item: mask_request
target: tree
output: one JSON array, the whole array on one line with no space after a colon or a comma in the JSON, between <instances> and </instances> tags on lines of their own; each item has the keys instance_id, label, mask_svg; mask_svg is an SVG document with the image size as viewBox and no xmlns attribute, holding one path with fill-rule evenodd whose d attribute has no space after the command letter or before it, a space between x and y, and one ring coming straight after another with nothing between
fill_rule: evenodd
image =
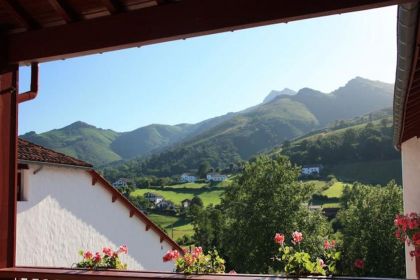
<instances>
[{"instance_id":1,"label":"tree","mask_svg":"<svg viewBox=\"0 0 420 280\"><path fill-rule=\"evenodd\" d=\"M195 195L192 199L191 201L191 205L196 205L202 208L203 206L203 202L201 198L199 196Z\"/></svg>"},{"instance_id":2,"label":"tree","mask_svg":"<svg viewBox=\"0 0 420 280\"><path fill-rule=\"evenodd\" d=\"M282 147L288 149L286 148L290 148L291 144L290 140L285 140L282 145Z\"/></svg>"},{"instance_id":3,"label":"tree","mask_svg":"<svg viewBox=\"0 0 420 280\"><path fill-rule=\"evenodd\" d=\"M297 180L300 170L283 157L270 158L266 156L258 156L251 162L245 164L243 172L227 190L222 198L222 204L218 207L209 207L201 212L194 223L196 240L204 242L206 246L216 246L227 260L232 268L240 272L250 272L255 273L268 272L269 268L273 263L271 259L277 249L273 241L274 234L279 231L289 235L296 230L302 231L306 238L305 244L308 250L317 250L330 229L324 217L318 212L310 212L304 203L307 203L312 193L312 188L308 185L303 184Z\"/></svg>"},{"instance_id":4,"label":"tree","mask_svg":"<svg viewBox=\"0 0 420 280\"><path fill-rule=\"evenodd\" d=\"M151 207L152 203L148 200L142 196L128 196L129 200L139 209L149 209L147 208Z\"/></svg>"},{"instance_id":5,"label":"tree","mask_svg":"<svg viewBox=\"0 0 420 280\"><path fill-rule=\"evenodd\" d=\"M396 214L402 212L402 188L398 186L392 181L385 187L378 187L356 184L345 189L343 200L343 209L339 211L337 218L342 228L343 240L343 273L353 275L358 272L354 265L355 259L363 259L365 263L365 268L362 272L364 276L387 277L395 277L404 278L404 245L397 240L394 235L395 229L393 223Z\"/></svg>"},{"instance_id":6,"label":"tree","mask_svg":"<svg viewBox=\"0 0 420 280\"><path fill-rule=\"evenodd\" d=\"M212 169L212 168L209 162L207 161L205 161L201 163L199 167L198 174L200 178L206 178L207 173Z\"/></svg>"}]
</instances>

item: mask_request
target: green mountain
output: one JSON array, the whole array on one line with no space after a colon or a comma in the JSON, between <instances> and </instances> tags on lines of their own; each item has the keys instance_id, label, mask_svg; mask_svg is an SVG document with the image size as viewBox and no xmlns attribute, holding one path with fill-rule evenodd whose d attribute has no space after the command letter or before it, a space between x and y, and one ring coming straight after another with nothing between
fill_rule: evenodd
<instances>
[{"instance_id":1,"label":"green mountain","mask_svg":"<svg viewBox=\"0 0 420 280\"><path fill-rule=\"evenodd\" d=\"M130 132L123 133L112 142L111 146L112 150L119 154L122 158L127 159L146 155L155 150L175 143L184 137L190 125L186 124L173 126L169 125L164 125L154 124L144 127L142 127Z\"/></svg>"},{"instance_id":2,"label":"green mountain","mask_svg":"<svg viewBox=\"0 0 420 280\"><path fill-rule=\"evenodd\" d=\"M208 161L214 168L223 168L250 158L256 154L268 151L286 140L295 138L339 120L345 120L380 109L391 106L393 89L392 85L357 77L344 86L327 94L307 88L302 89L297 92L287 89L271 92L262 103L239 112L231 113L213 118L194 124L186 124L170 125L154 124L136 129L130 132L118 133L111 130L105 130L80 122L75 123L66 127L39 134L32 132L21 136L28 140L71 155L99 166L111 163L113 167L123 164L120 170L167 176L196 170L202 161Z\"/></svg>"},{"instance_id":3,"label":"green mountain","mask_svg":"<svg viewBox=\"0 0 420 280\"><path fill-rule=\"evenodd\" d=\"M300 90L294 95L281 95L277 98L287 98L305 104L308 108L316 117L321 125L324 126L336 120L343 120L348 119L385 108L392 106L394 85L376 81L372 81L364 78L356 77L348 82L346 85L332 92L327 94L308 88L304 88Z\"/></svg>"},{"instance_id":4,"label":"green mountain","mask_svg":"<svg viewBox=\"0 0 420 280\"><path fill-rule=\"evenodd\" d=\"M95 164L103 164L123 159L122 157L111 149L111 144L120 134L112 130L107 130L98 128L80 121L79 121L60 129L55 129L44 133L38 134L34 132L29 132L19 137L52 149Z\"/></svg>"},{"instance_id":5,"label":"green mountain","mask_svg":"<svg viewBox=\"0 0 420 280\"><path fill-rule=\"evenodd\" d=\"M287 140L296 138L317 129L323 128L328 124L341 120L340 124L351 118L379 109L390 107L392 103L392 85L357 78L350 81L343 87L329 94L325 94L308 89L303 89L295 93L288 90L269 94L263 103L239 112L231 114L218 124L193 136L186 136L182 141L146 158L141 158L125 163L119 168L126 176L146 175L169 176L185 172L195 172L203 162L207 162L214 168L224 169L249 159L256 154L266 152ZM188 128L194 129L194 125Z\"/></svg>"}]
</instances>

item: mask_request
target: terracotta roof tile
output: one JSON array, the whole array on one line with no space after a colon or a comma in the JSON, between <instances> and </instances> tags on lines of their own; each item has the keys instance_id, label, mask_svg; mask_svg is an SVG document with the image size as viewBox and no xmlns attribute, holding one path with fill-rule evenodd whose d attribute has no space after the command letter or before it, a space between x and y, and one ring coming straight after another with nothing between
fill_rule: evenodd
<instances>
[{"instance_id":1,"label":"terracotta roof tile","mask_svg":"<svg viewBox=\"0 0 420 280\"><path fill-rule=\"evenodd\" d=\"M35 144L23 139L19 138L18 141L18 159L21 160L41 162L56 164L61 164L77 166L86 167L94 167L88 163L66 155L46 148Z\"/></svg>"}]
</instances>

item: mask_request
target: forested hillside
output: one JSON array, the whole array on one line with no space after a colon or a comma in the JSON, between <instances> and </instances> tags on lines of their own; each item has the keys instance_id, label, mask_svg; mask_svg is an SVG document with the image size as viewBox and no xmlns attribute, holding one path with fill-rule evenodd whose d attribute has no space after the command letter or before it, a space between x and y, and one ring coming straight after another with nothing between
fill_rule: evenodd
<instances>
[{"instance_id":1,"label":"forested hillside","mask_svg":"<svg viewBox=\"0 0 420 280\"><path fill-rule=\"evenodd\" d=\"M324 166L324 174L330 173L345 181L362 181L370 183L387 183L389 180L394 179L401 184L401 171L400 154L397 150L393 148L392 135L392 119L390 115L390 110L386 110L377 113L347 122L338 122L336 126L305 137L303 137L291 142L286 142L282 145L281 149L276 151L289 157L292 162L301 165L315 165L320 164Z\"/></svg>"}]
</instances>

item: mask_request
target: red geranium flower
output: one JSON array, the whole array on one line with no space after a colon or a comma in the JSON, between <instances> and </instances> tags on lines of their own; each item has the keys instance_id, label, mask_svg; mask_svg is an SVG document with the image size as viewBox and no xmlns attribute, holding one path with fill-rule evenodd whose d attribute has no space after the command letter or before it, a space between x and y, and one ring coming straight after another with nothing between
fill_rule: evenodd
<instances>
[{"instance_id":1,"label":"red geranium flower","mask_svg":"<svg viewBox=\"0 0 420 280\"><path fill-rule=\"evenodd\" d=\"M358 269L363 269L365 264L364 261L365 260L360 259L356 259L354 263L354 266Z\"/></svg>"},{"instance_id":2,"label":"red geranium flower","mask_svg":"<svg viewBox=\"0 0 420 280\"><path fill-rule=\"evenodd\" d=\"M413 234L412 240L415 246L416 245L420 245L420 232L415 232L417 233Z\"/></svg>"},{"instance_id":3,"label":"red geranium flower","mask_svg":"<svg viewBox=\"0 0 420 280\"><path fill-rule=\"evenodd\" d=\"M93 256L93 260L95 263L99 263L100 262L102 258L100 254L98 253L100 252L96 252L94 258Z\"/></svg>"}]
</instances>

